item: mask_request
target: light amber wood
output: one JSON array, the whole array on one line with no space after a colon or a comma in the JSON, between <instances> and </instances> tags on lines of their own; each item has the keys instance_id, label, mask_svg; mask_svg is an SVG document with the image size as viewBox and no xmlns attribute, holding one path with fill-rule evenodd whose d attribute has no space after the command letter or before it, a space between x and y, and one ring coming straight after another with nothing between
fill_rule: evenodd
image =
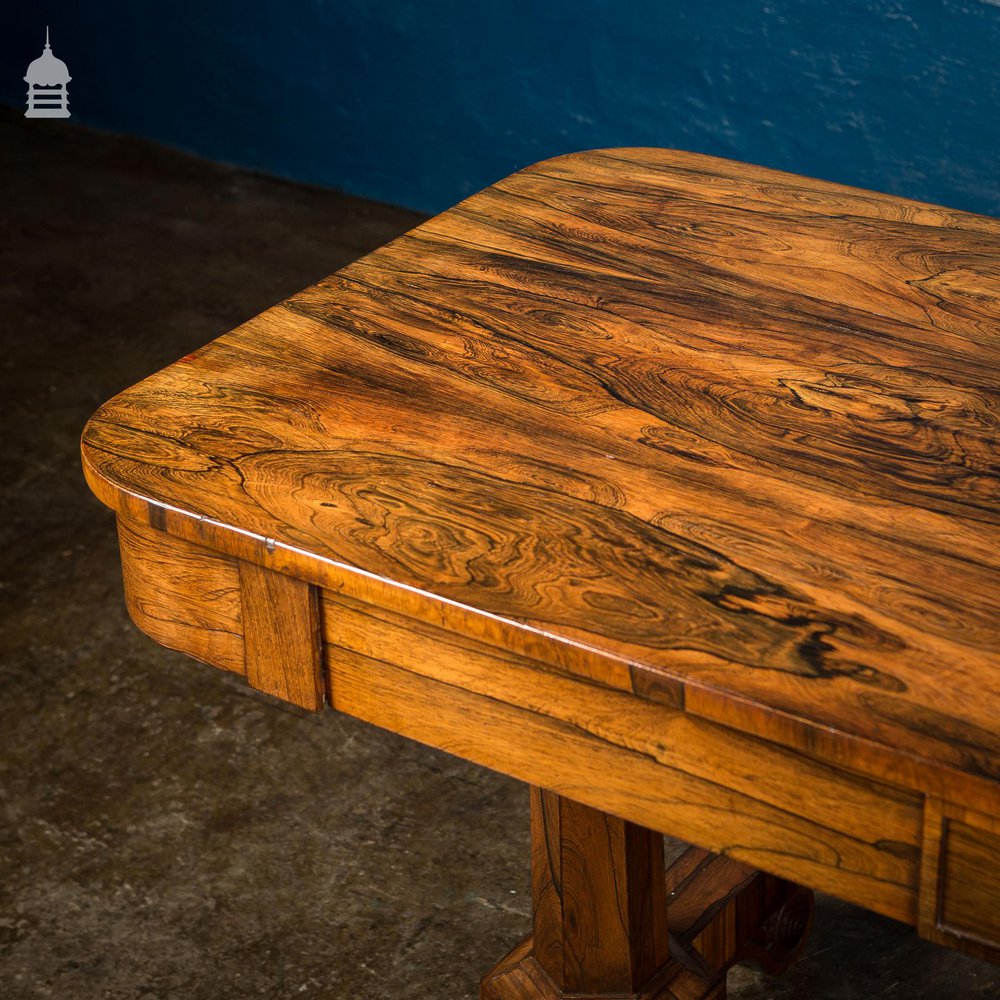
<instances>
[{"instance_id":1,"label":"light amber wood","mask_svg":"<svg viewBox=\"0 0 1000 1000\"><path fill-rule=\"evenodd\" d=\"M997 860L1000 810L1000 516L997 443L1000 426L1000 221L692 154L631 148L558 157L515 174L118 396L95 413L83 436L87 482L121 519L130 609L151 636L232 670L244 668L255 685L316 708L321 665L334 706L564 794L584 804L913 923L934 940L993 953L1000 885L969 874Z\"/></svg>"},{"instance_id":2,"label":"light amber wood","mask_svg":"<svg viewBox=\"0 0 1000 1000\"><path fill-rule=\"evenodd\" d=\"M787 814L747 795L734 792L722 783L701 779L658 763L640 747L625 748L576 726L343 650L333 650L328 666L334 708L534 784L544 781L564 796L640 824L736 857L756 866L908 922L916 921L916 848L901 842L879 840L882 825L876 810L871 811L872 829L863 840ZM585 707L600 712L596 702Z\"/></svg>"},{"instance_id":3,"label":"light amber wood","mask_svg":"<svg viewBox=\"0 0 1000 1000\"><path fill-rule=\"evenodd\" d=\"M710 158L658 150L618 150L574 155L536 165L492 187L121 395L100 410L85 432L84 457L90 484L117 510L139 496L170 507L173 521L194 518L187 530L216 547L259 541L250 561L264 561L268 538L300 577L322 575L336 588L360 572L523 625L683 686L689 710L780 740L787 717L815 733L842 732L859 759L870 744L966 775L980 794L996 797L1000 744L996 721L1000 557L995 462L998 293L994 272L1000 222Z\"/></svg>"},{"instance_id":4,"label":"light amber wood","mask_svg":"<svg viewBox=\"0 0 1000 1000\"><path fill-rule=\"evenodd\" d=\"M118 517L118 532L126 605L133 621L142 631L163 645L180 651L212 665L238 673L245 673L244 635L240 598L239 570L235 561L209 549L175 538L146 524Z\"/></svg>"},{"instance_id":5,"label":"light amber wood","mask_svg":"<svg viewBox=\"0 0 1000 1000\"><path fill-rule=\"evenodd\" d=\"M323 706L323 686L319 616L316 590L310 584L254 564L240 562L239 573L246 645L246 675L252 687L310 710L317 710Z\"/></svg>"},{"instance_id":6,"label":"light amber wood","mask_svg":"<svg viewBox=\"0 0 1000 1000\"><path fill-rule=\"evenodd\" d=\"M918 796L865 779L658 704L633 705L621 691L582 682L510 653L501 659L490 647L340 596L323 593L323 604L331 703L337 708L538 785L543 782L570 798L837 895L909 922L915 921L922 803Z\"/></svg>"}]
</instances>

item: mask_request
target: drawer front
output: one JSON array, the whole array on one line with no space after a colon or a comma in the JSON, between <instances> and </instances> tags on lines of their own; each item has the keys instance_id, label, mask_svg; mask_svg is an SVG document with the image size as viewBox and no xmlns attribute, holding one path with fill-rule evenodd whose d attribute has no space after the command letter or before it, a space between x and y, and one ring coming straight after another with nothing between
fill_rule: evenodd
<instances>
[{"instance_id":1,"label":"drawer front","mask_svg":"<svg viewBox=\"0 0 1000 1000\"><path fill-rule=\"evenodd\" d=\"M1000 820L968 808L929 799L925 811L925 828L919 908L919 929L924 937L1000 963Z\"/></svg>"}]
</instances>

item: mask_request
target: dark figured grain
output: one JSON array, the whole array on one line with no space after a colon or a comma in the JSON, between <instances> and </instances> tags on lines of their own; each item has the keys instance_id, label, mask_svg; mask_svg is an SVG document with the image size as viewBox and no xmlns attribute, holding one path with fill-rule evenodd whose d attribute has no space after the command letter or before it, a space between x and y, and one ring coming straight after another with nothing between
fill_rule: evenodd
<instances>
[{"instance_id":1,"label":"dark figured grain","mask_svg":"<svg viewBox=\"0 0 1000 1000\"><path fill-rule=\"evenodd\" d=\"M558 158L515 174L137 386L103 407L86 430L83 455L94 490L120 511L136 495L219 529L200 536L218 546L233 529L269 539L328 580L362 573L542 632L547 640L635 666L634 692L687 688L687 709L769 737L807 743L832 731L973 779L962 787L997 801L1000 574L997 455L1000 294L1000 222L706 157L656 150L609 150Z\"/></svg>"},{"instance_id":2,"label":"dark figured grain","mask_svg":"<svg viewBox=\"0 0 1000 1000\"><path fill-rule=\"evenodd\" d=\"M83 434L83 467L93 491L119 515L129 605L138 624L160 641L246 675L250 684L310 708L331 706L510 774L646 829L675 834L726 856L712 871L725 886L748 864L914 923L930 938L995 958L1000 886L974 871L1000 865L1000 221L699 155L627 148L558 157L518 172L124 392L95 413ZM505 997L543 995L550 979L523 946L490 983ZM609 897L603 889L582 894L596 906Z\"/></svg>"}]
</instances>

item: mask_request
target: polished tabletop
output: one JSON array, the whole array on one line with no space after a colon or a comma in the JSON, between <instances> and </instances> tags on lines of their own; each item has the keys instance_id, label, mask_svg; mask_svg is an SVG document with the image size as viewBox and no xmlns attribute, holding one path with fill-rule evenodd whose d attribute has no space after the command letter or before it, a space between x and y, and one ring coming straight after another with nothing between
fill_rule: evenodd
<instances>
[{"instance_id":1,"label":"polished tabletop","mask_svg":"<svg viewBox=\"0 0 1000 1000\"><path fill-rule=\"evenodd\" d=\"M259 540L328 581L363 575L427 601L544 635L560 668L792 746L829 747L843 763L874 759L886 777L919 773L930 788L957 788L987 806L996 803L1000 763L1000 449L1000 221L703 156L654 149L616 149L559 157L518 172L154 375L102 407L84 434L84 464L95 492L121 509L135 496L215 531Z\"/></svg>"}]
</instances>

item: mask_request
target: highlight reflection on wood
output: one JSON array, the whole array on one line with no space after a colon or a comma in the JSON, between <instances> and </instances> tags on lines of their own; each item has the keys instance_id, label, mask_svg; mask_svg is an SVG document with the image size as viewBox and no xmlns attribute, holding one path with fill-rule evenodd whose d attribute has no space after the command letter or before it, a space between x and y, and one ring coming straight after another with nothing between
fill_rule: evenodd
<instances>
[{"instance_id":1,"label":"highlight reflection on wood","mask_svg":"<svg viewBox=\"0 0 1000 1000\"><path fill-rule=\"evenodd\" d=\"M246 675L253 684L311 707L332 706L501 770L647 830L673 833L738 861L912 922L931 938L996 957L1000 883L969 874L1000 863L1000 448L1000 221L684 152L625 148L558 157L516 173L130 389L99 409L83 434L84 469L94 492L118 513L132 615L157 640ZM264 579L283 592L296 643L282 645L283 627L254 601Z\"/></svg>"}]
</instances>

